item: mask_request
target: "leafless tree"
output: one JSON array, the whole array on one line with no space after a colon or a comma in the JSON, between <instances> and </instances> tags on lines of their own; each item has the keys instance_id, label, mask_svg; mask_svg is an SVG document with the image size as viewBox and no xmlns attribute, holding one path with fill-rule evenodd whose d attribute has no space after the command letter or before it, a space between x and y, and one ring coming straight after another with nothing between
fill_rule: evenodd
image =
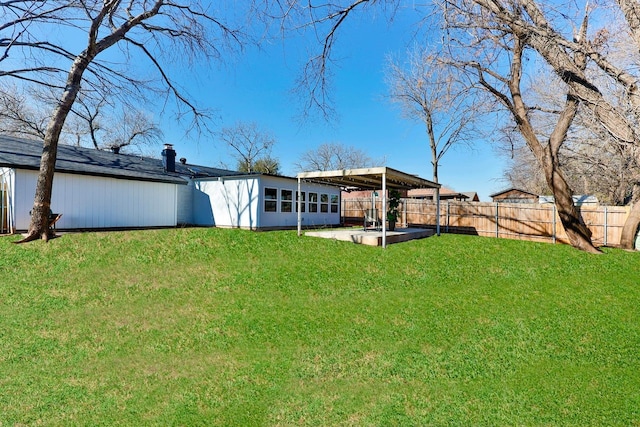
<instances>
[{"instance_id":1,"label":"leafless tree","mask_svg":"<svg viewBox=\"0 0 640 427\"><path fill-rule=\"evenodd\" d=\"M93 146L93 148L103 150L107 149L114 150L127 149L140 151L144 146L160 143L162 136L162 132L153 121L150 115L130 105L118 112L103 96L97 100L79 96L74 104L70 115L65 122L60 137L60 143L79 146ZM48 89L44 91L36 89L26 93L14 86L0 90L0 132L22 137L26 136L41 140L45 138L48 116L54 102Z\"/></svg>"},{"instance_id":2,"label":"leafless tree","mask_svg":"<svg viewBox=\"0 0 640 427\"><path fill-rule=\"evenodd\" d=\"M528 142L539 138L532 123L524 120L532 106L522 101L522 79L546 64L567 87L563 92L566 97L562 109L557 112L552 141L539 141L542 150L533 149L534 154L543 167L552 188L563 188L561 197L556 197L556 203L563 204L563 221L569 235L577 236L574 246L594 252L588 231L581 223L579 214L571 206L571 188L566 181L556 155L581 105L587 109L607 133L621 145L638 146L638 117L640 113L639 75L634 71L640 42L640 5L626 0L614 0L613 7L589 8L576 14L575 3L544 4L535 0L440 0L441 12L447 23L442 34L449 53L455 59L462 51L468 65L476 64L475 72L490 86L496 82L501 88L496 97L510 102L502 104L515 119L519 129ZM363 0L345 3L330 2L319 4L310 2L300 6L307 9L322 44L322 51L308 63L302 80L311 95L309 105L323 105L333 50L340 30L349 16L375 6L388 9L398 8L399 1L380 2ZM640 221L640 202L635 202L623 230L622 246L630 248ZM627 35L636 48L620 52L622 44L606 46L609 35L615 33ZM600 29L575 33L577 28L586 27L593 15ZM620 88L616 91L604 90L603 84ZM615 92L623 98L614 100L606 96ZM637 178L634 193L636 199L640 193ZM470 51L478 54L474 59L469 58ZM629 50L636 59L629 61Z\"/></svg>"},{"instance_id":3,"label":"leafless tree","mask_svg":"<svg viewBox=\"0 0 640 427\"><path fill-rule=\"evenodd\" d=\"M594 253L598 252L591 242L591 232L583 221L580 213L573 203L573 192L560 164L559 153L578 110L579 101L570 87L566 88L564 105L554 113L553 129L548 133L538 131L531 116L532 105L527 102L522 82L523 76L527 72L525 63L528 47L527 36L505 32L498 22L485 20L481 22L463 12L452 16L451 27L473 33L475 39L481 42L475 44L476 49L472 58L457 62L476 76L479 85L500 102L513 118L521 135L541 166L547 183L554 197L559 216L569 239L574 247ZM576 54L571 60L578 70L584 70L586 66L586 58L582 55ZM584 40L586 37L586 24L576 36ZM505 63L510 67L505 73Z\"/></svg>"},{"instance_id":4,"label":"leafless tree","mask_svg":"<svg viewBox=\"0 0 640 427\"><path fill-rule=\"evenodd\" d=\"M46 127L43 151L28 235L23 241L49 237L48 221L57 149L62 129L79 93L106 92L111 96L144 96L152 93L157 97L175 101L178 117L188 113L195 122L202 124L205 115L173 80L169 71L163 64L184 60L187 66L200 58L208 59L219 58L222 53L241 46L248 39L238 23L233 22L233 18L244 14L224 13L224 5L214 9L207 3L172 0L134 0L124 3L116 0L62 1L15 0L0 4L2 12L0 20L0 62L3 66L0 76L13 78L25 84L45 86L57 92L57 101ZM157 79L135 76L135 63L146 62L155 72ZM79 49L78 40L85 40ZM105 57L104 51L110 51L110 56Z\"/></svg>"},{"instance_id":5,"label":"leafless tree","mask_svg":"<svg viewBox=\"0 0 640 427\"><path fill-rule=\"evenodd\" d=\"M572 193L559 165L557 155L576 114L579 101L575 88L568 85L565 102L557 117L556 125L548 140L541 141L529 117L529 108L522 96L522 78L527 62L526 53L536 48L531 46L530 33L513 31L509 24L490 14L477 5L480 1L488 3L493 0L452 0L446 2L443 11L447 23L448 39L444 41L447 56L451 58L450 63L454 63L475 77L478 86L492 95L514 119L520 132L543 168L549 186L554 194L560 217L569 238L574 246L590 252L597 252L590 240L590 232L581 219L580 213L573 204ZM316 73L322 75L329 61L336 33L347 17L355 11L373 3L362 1L355 1L346 6L331 5L335 8L327 17L330 29L324 39L324 48L315 65L311 63ZM586 56L580 52L564 53L575 74L583 74L586 67ZM318 79L313 87L323 87L322 80ZM520 6L509 3L515 10ZM581 43L586 44L584 34Z\"/></svg>"},{"instance_id":6,"label":"leafless tree","mask_svg":"<svg viewBox=\"0 0 640 427\"><path fill-rule=\"evenodd\" d=\"M516 38L531 53L535 52L534 60L545 62L567 86L570 101L582 105L601 126L603 130L621 146L629 145L637 148L640 143L640 136L637 131L640 114L639 76L635 71L640 43L640 6L635 2L617 0L609 6L600 8L590 6L579 16L568 11L575 10L572 3L547 5L531 0L504 1L500 0L453 0L445 2L446 10L468 18L476 24L492 24L495 40L500 41L506 38ZM622 232L621 246L632 249L634 237L640 223L640 204L637 200L640 179L636 176L634 196L636 200ZM613 32L629 36L627 44L608 44L607 40ZM593 21L601 27L595 31L576 34L572 29L585 27L595 14ZM629 44L634 45L635 49L628 49Z\"/></svg>"},{"instance_id":7,"label":"leafless tree","mask_svg":"<svg viewBox=\"0 0 640 427\"><path fill-rule=\"evenodd\" d=\"M363 151L354 147L338 143L323 143L315 149L309 150L302 154L300 158L295 164L295 168L299 171L323 171L370 167L379 166L381 162L374 160Z\"/></svg>"},{"instance_id":8,"label":"leafless tree","mask_svg":"<svg viewBox=\"0 0 640 427\"><path fill-rule=\"evenodd\" d=\"M518 131L511 128L507 130L508 135L504 138L508 140L509 147L498 151L505 157L507 166L503 172L504 181L511 187L521 189L536 194L548 194L549 190L542 170L539 163L531 151L521 138Z\"/></svg>"},{"instance_id":9,"label":"leafless tree","mask_svg":"<svg viewBox=\"0 0 640 427\"><path fill-rule=\"evenodd\" d=\"M266 160L273 160L271 157L271 151L276 142L275 137L269 132L260 128L255 122L239 122L231 127L226 127L216 133L217 137L229 148L232 157L236 160L237 170L250 173L256 172L256 165L261 159L262 168L272 162Z\"/></svg>"},{"instance_id":10,"label":"leafless tree","mask_svg":"<svg viewBox=\"0 0 640 427\"><path fill-rule=\"evenodd\" d=\"M0 132L17 136L23 136L32 137L35 139L43 139L46 131L47 119L46 112L39 105L29 102L30 97L14 85L7 87L0 87Z\"/></svg>"},{"instance_id":11,"label":"leafless tree","mask_svg":"<svg viewBox=\"0 0 640 427\"><path fill-rule=\"evenodd\" d=\"M379 15L381 11L391 19L394 15L400 2L398 0L386 1L375 0L329 1L308 1L286 0L277 2L280 6L280 13L278 18L281 22L283 32L297 36L304 34L309 36L315 45L310 48L313 53L304 66L296 85L296 91L304 102L302 115L306 118L311 115L318 113L324 118L330 120L336 116L331 95L334 58L333 53L335 46L338 42L342 28L350 22L349 18L354 15L371 13L371 17Z\"/></svg>"},{"instance_id":12,"label":"leafless tree","mask_svg":"<svg viewBox=\"0 0 640 427\"><path fill-rule=\"evenodd\" d=\"M638 157L633 151L633 146L627 145L622 146L614 140L596 123L592 123L592 116L581 110L575 118L572 128L558 155L561 166L571 187L576 193L596 195L601 203L616 205L623 205L629 202L640 168L637 161ZM548 194L549 189L544 177L544 173L539 163L518 132L513 126L508 126L505 130L500 152L507 158L507 166L504 173L505 179L511 186L539 194ZM549 90L558 89L558 85L549 85Z\"/></svg>"},{"instance_id":13,"label":"leafless tree","mask_svg":"<svg viewBox=\"0 0 640 427\"><path fill-rule=\"evenodd\" d=\"M416 46L408 51L403 62L389 60L387 67L387 82L390 89L390 99L399 106L405 118L424 124L429 144L434 182L438 182L439 165L444 155L454 146L471 143L473 136L477 134L475 125L482 112L473 93L473 86L467 82L464 75L441 59L442 55L433 48Z\"/></svg>"},{"instance_id":14,"label":"leafless tree","mask_svg":"<svg viewBox=\"0 0 640 427\"><path fill-rule=\"evenodd\" d=\"M132 107L127 107L119 109L109 104L108 99L101 97L97 99L78 97L72 111L73 115L71 123L75 125L76 137L78 143L88 138L93 148L101 150L107 149L119 152L123 149L133 150L140 150L144 147L160 143L164 135L149 114Z\"/></svg>"},{"instance_id":15,"label":"leafless tree","mask_svg":"<svg viewBox=\"0 0 640 427\"><path fill-rule=\"evenodd\" d=\"M639 170L630 145L621 145L604 130L583 105L579 105L577 114L558 153L559 161L570 187L578 194L595 194L602 203L620 205L627 203ZM513 186L538 194L549 194L549 189L540 164L526 144L515 125L506 122L501 131L502 138L498 140L499 152L506 157L508 165L505 171L505 179ZM533 107L529 109L529 118L534 124L540 138L548 139L552 131L563 101L558 95L563 92L564 84L555 74L541 70L532 76L523 92L527 94Z\"/></svg>"}]
</instances>

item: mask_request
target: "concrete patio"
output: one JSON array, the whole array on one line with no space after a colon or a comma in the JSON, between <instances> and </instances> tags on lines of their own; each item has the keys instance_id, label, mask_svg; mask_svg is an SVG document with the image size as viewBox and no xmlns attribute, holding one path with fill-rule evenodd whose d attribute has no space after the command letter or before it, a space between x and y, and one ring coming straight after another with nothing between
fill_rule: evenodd
<instances>
[{"instance_id":1,"label":"concrete patio","mask_svg":"<svg viewBox=\"0 0 640 427\"><path fill-rule=\"evenodd\" d=\"M307 236L324 238L345 241L372 246L382 246L382 230L364 230L361 228L354 228L352 229L340 229L317 231L308 231L304 233ZM386 244L391 244L429 237L435 234L435 230L431 229L411 228L396 228L395 231L387 231L386 236Z\"/></svg>"}]
</instances>

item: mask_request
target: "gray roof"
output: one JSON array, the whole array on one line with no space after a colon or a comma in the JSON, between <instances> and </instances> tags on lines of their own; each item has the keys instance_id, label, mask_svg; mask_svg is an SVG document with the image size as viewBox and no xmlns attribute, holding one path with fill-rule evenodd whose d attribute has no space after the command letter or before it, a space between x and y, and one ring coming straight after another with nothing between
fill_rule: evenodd
<instances>
[{"instance_id":1,"label":"gray roof","mask_svg":"<svg viewBox=\"0 0 640 427\"><path fill-rule=\"evenodd\" d=\"M505 190L500 191L496 193L489 195L489 197L495 197L511 191L516 191L521 193L524 194L533 196L538 197L538 195L524 190L512 187Z\"/></svg>"},{"instance_id":2,"label":"gray roof","mask_svg":"<svg viewBox=\"0 0 640 427\"><path fill-rule=\"evenodd\" d=\"M59 144L58 149L56 167L56 171L69 173L137 180L186 184L184 177L216 177L238 175L243 175L238 172L204 166L180 163L176 161L176 172L166 172L163 167L162 160L137 155L117 154L111 152ZM0 135L0 166L21 169L39 170L43 145L41 141L23 139L5 135Z\"/></svg>"}]
</instances>

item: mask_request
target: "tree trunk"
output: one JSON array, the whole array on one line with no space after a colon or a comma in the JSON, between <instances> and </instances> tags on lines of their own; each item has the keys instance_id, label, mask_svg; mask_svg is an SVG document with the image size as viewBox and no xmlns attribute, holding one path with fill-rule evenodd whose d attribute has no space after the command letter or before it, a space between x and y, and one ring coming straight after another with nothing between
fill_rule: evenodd
<instances>
[{"instance_id":1,"label":"tree trunk","mask_svg":"<svg viewBox=\"0 0 640 427\"><path fill-rule=\"evenodd\" d=\"M17 243L29 242L40 238L46 241L53 235L49 227L49 217L51 206L51 200L58 144L60 135L67 116L71 109L80 88L82 76L90 61L86 56L80 55L74 62L69 73L66 86L59 102L48 124L44 140L43 150L37 182L34 203L31 213L31 221L27 235Z\"/></svg>"},{"instance_id":2,"label":"tree trunk","mask_svg":"<svg viewBox=\"0 0 640 427\"><path fill-rule=\"evenodd\" d=\"M620 245L623 249L627 249L629 250L634 249L634 243L636 235L640 225L640 197L634 197L635 200L633 204L629 215L626 220L621 233ZM633 192L637 195L640 185L636 185Z\"/></svg>"},{"instance_id":3,"label":"tree trunk","mask_svg":"<svg viewBox=\"0 0 640 427\"><path fill-rule=\"evenodd\" d=\"M564 228L571 245L576 248L587 252L596 254L601 253L593 244L591 240L591 232L584 222L580 213L574 204L572 195L573 193L562 173L556 157L548 154L543 164L546 179L554 197L555 203L559 217Z\"/></svg>"}]
</instances>

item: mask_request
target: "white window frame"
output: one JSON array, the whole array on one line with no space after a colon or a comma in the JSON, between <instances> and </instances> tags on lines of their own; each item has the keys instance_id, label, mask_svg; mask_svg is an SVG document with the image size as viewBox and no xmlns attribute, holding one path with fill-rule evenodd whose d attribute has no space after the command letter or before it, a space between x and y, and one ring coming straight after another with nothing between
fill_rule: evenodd
<instances>
[{"instance_id":1,"label":"white window frame","mask_svg":"<svg viewBox=\"0 0 640 427\"><path fill-rule=\"evenodd\" d=\"M294 190L289 189L285 188L280 188L279 194L280 198L279 203L280 208L280 212L285 213L293 213L293 196ZM288 192L289 198L287 199L283 193ZM288 205L288 210L285 210L285 204Z\"/></svg>"},{"instance_id":2,"label":"white window frame","mask_svg":"<svg viewBox=\"0 0 640 427\"><path fill-rule=\"evenodd\" d=\"M330 200L330 212L333 213L339 213L340 209L339 210L340 199L339 195L335 194L331 194L330 196L329 194Z\"/></svg>"},{"instance_id":3,"label":"white window frame","mask_svg":"<svg viewBox=\"0 0 640 427\"><path fill-rule=\"evenodd\" d=\"M316 192L309 192L308 211L310 213L317 213L319 212L318 205L318 193ZM314 196L316 197L311 197Z\"/></svg>"},{"instance_id":4,"label":"white window frame","mask_svg":"<svg viewBox=\"0 0 640 427\"><path fill-rule=\"evenodd\" d=\"M320 213L324 214L329 213L329 195L325 193L321 193L320 196Z\"/></svg>"},{"instance_id":5,"label":"white window frame","mask_svg":"<svg viewBox=\"0 0 640 427\"><path fill-rule=\"evenodd\" d=\"M263 212L268 213L277 213L278 211L279 193L278 188L270 187L264 187L264 193ZM267 190L271 190L275 191L275 199L267 197ZM275 203L275 210L268 210L267 208L267 204L269 203Z\"/></svg>"},{"instance_id":6,"label":"white window frame","mask_svg":"<svg viewBox=\"0 0 640 427\"><path fill-rule=\"evenodd\" d=\"M307 205L306 198L306 193L305 191L301 191L301 207L300 212L302 213L306 213L306 203ZM296 190L296 212L298 212L299 193Z\"/></svg>"}]
</instances>

